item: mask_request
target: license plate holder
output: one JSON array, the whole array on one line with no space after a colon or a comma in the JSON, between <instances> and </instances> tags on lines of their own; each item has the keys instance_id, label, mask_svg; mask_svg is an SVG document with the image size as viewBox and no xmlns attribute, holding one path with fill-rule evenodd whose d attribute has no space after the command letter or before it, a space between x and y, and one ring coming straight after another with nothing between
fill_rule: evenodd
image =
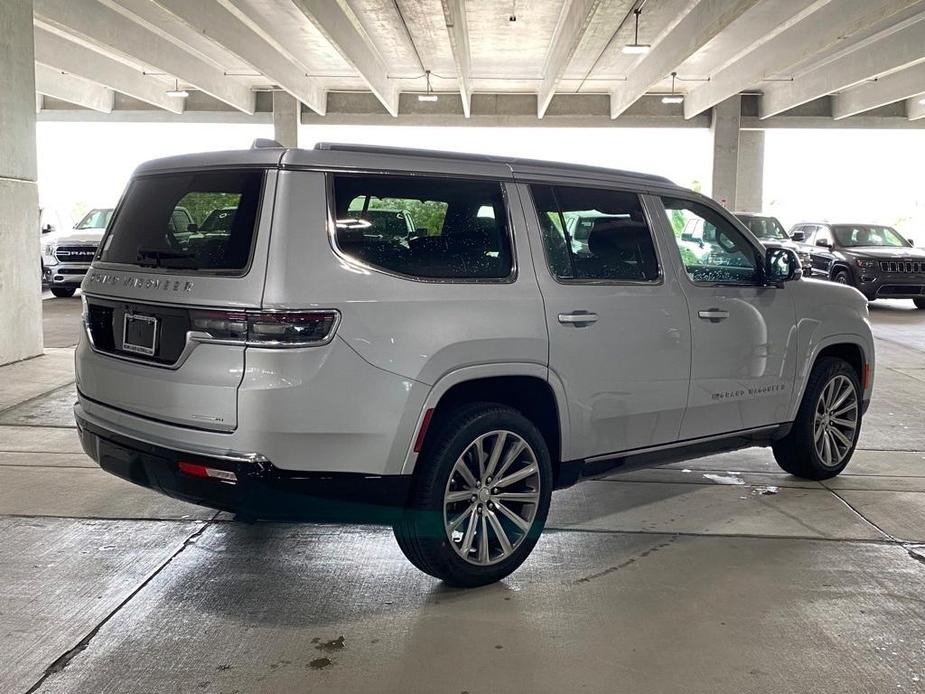
<instances>
[{"instance_id":1,"label":"license plate holder","mask_svg":"<svg viewBox=\"0 0 925 694\"><path fill-rule=\"evenodd\" d=\"M126 312L123 321L123 336L122 347L123 351L149 356L154 356L156 351L158 318L151 316Z\"/></svg>"}]
</instances>

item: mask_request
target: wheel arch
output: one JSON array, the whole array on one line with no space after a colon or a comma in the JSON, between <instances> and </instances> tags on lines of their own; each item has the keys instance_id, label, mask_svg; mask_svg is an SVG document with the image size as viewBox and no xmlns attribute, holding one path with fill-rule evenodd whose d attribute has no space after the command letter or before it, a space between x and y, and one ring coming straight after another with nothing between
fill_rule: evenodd
<instances>
[{"instance_id":1,"label":"wheel arch","mask_svg":"<svg viewBox=\"0 0 925 694\"><path fill-rule=\"evenodd\" d=\"M564 387L542 364L502 364L466 367L443 376L433 387L422 408L402 470L403 474L412 474L417 462L418 452L446 414L459 406L469 402L487 401L508 405L521 412L537 426L546 441L553 465L554 478L558 478L560 466L569 449L567 426L569 422Z\"/></svg>"},{"instance_id":2,"label":"wheel arch","mask_svg":"<svg viewBox=\"0 0 925 694\"><path fill-rule=\"evenodd\" d=\"M835 357L843 359L850 364L855 371L862 388L862 399L868 399L873 385L873 374L874 356L872 346L868 346L860 335L847 334L829 336L819 341L815 346L806 362L806 368L800 376L798 397L794 398L791 410L791 420L795 416L804 396L812 370L821 358L828 357ZM865 371L867 375L867 383L865 383Z\"/></svg>"}]
</instances>

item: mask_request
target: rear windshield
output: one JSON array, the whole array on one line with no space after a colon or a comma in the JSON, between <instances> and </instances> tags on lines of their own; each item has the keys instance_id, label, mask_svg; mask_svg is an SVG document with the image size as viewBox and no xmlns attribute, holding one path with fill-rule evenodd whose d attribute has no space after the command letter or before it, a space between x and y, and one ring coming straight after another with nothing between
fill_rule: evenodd
<instances>
[{"instance_id":1,"label":"rear windshield","mask_svg":"<svg viewBox=\"0 0 925 694\"><path fill-rule=\"evenodd\" d=\"M248 170L198 173L183 173L146 176L132 181L112 225L100 256L100 261L149 267L190 270L224 271L242 271L248 266L255 229L263 175L261 171Z\"/></svg>"}]
</instances>

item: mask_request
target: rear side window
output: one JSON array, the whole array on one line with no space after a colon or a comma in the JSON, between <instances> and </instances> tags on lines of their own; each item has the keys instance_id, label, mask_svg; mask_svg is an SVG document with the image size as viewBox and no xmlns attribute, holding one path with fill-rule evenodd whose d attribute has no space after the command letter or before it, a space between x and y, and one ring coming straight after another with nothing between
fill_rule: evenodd
<instances>
[{"instance_id":1,"label":"rear side window","mask_svg":"<svg viewBox=\"0 0 925 694\"><path fill-rule=\"evenodd\" d=\"M514 272L504 196L499 182L416 177L335 175L333 177L336 245L343 254L376 268L411 277L435 279L506 279Z\"/></svg>"},{"instance_id":2,"label":"rear side window","mask_svg":"<svg viewBox=\"0 0 925 694\"><path fill-rule=\"evenodd\" d=\"M99 259L106 262L191 271L196 270L240 272L248 266L253 242L263 178L261 170L165 174L137 178L131 183L105 242Z\"/></svg>"},{"instance_id":3,"label":"rear side window","mask_svg":"<svg viewBox=\"0 0 925 694\"><path fill-rule=\"evenodd\" d=\"M557 279L568 280L655 281L659 275L659 266L652 236L638 196L634 193L604 189L535 185L531 188L543 235L550 270Z\"/></svg>"}]
</instances>

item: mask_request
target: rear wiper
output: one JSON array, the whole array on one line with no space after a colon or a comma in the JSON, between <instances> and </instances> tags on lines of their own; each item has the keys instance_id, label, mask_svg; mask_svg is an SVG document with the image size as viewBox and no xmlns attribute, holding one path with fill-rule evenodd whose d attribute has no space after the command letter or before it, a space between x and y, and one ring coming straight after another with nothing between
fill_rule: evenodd
<instances>
[{"instance_id":1,"label":"rear wiper","mask_svg":"<svg viewBox=\"0 0 925 694\"><path fill-rule=\"evenodd\" d=\"M165 260L190 260L196 258L196 254L192 253L169 251L165 251L154 249L139 249L137 255L137 260L140 261L147 259L152 259L154 263L145 263L139 262L139 265L147 267L166 267L162 261ZM184 269L197 269L194 267L184 267Z\"/></svg>"}]
</instances>

